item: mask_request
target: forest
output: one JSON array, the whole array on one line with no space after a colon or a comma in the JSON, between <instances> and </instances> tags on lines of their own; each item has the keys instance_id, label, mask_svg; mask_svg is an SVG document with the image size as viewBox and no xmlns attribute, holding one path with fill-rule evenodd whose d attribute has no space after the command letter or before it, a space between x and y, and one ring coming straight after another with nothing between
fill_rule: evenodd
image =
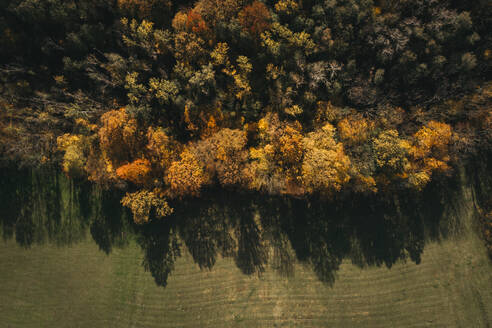
<instances>
[{"instance_id":1,"label":"forest","mask_svg":"<svg viewBox=\"0 0 492 328\"><path fill-rule=\"evenodd\" d=\"M460 165L492 152L492 2L486 0L468 1L446 0L220 0L177 1L165 0L0 0L0 159L2 166L35 167L57 167L73 180L88 181L106 190L119 190L121 204L130 210L137 225L172 215L175 204L214 188L292 198L317 197L332 201L349 197L388 197L397 192L420 194L430 182L452 176ZM487 238L492 239L492 214L483 214L490 231Z\"/></svg>"}]
</instances>

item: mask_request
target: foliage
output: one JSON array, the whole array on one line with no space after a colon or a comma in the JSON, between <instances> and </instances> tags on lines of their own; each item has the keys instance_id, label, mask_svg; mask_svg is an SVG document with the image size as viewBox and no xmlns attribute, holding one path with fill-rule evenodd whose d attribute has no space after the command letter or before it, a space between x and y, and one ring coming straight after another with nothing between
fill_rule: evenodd
<instances>
[{"instance_id":1,"label":"foliage","mask_svg":"<svg viewBox=\"0 0 492 328\"><path fill-rule=\"evenodd\" d=\"M150 126L147 133L147 145L146 147L153 164L158 166L162 170L168 168L173 160L175 159L178 146L175 141L171 138L164 132L162 128L155 129Z\"/></svg>"},{"instance_id":2,"label":"foliage","mask_svg":"<svg viewBox=\"0 0 492 328\"><path fill-rule=\"evenodd\" d=\"M116 171L116 175L121 179L126 180L138 185L143 185L148 179L151 171L150 162L145 159L138 159L130 163L119 167Z\"/></svg>"},{"instance_id":3,"label":"foliage","mask_svg":"<svg viewBox=\"0 0 492 328\"><path fill-rule=\"evenodd\" d=\"M126 113L125 108L120 108L122 109L109 111L100 116L102 125L98 133L100 146L102 151L109 155L109 159L118 163L128 159L131 154L135 153L137 144L137 123L135 119L130 119Z\"/></svg>"},{"instance_id":4,"label":"foliage","mask_svg":"<svg viewBox=\"0 0 492 328\"><path fill-rule=\"evenodd\" d=\"M447 164L450 159L448 146L451 140L452 132L451 127L447 124L434 121L430 121L427 125L418 130L414 135L414 143L410 150L412 170L409 179L410 184L418 189L422 189L428 182L433 171L438 171L445 172L451 169Z\"/></svg>"},{"instance_id":5,"label":"foliage","mask_svg":"<svg viewBox=\"0 0 492 328\"><path fill-rule=\"evenodd\" d=\"M235 130L225 128L217 132L210 137L202 141L197 142L192 149L198 159L203 167L207 168L209 176L217 175L216 176L220 184L224 186L241 184L243 180L242 174L247 160L247 152L245 148L247 141L245 131Z\"/></svg>"},{"instance_id":6,"label":"foliage","mask_svg":"<svg viewBox=\"0 0 492 328\"><path fill-rule=\"evenodd\" d=\"M341 140L350 144L359 144L365 142L369 137L371 132L372 126L371 122L364 118L354 118L346 118L340 121L337 126Z\"/></svg>"},{"instance_id":7,"label":"foliage","mask_svg":"<svg viewBox=\"0 0 492 328\"><path fill-rule=\"evenodd\" d=\"M243 28L251 34L251 35L256 37L260 35L269 27L270 14L268 9L265 4L259 1L255 1L249 5L244 7L238 14L239 21Z\"/></svg>"},{"instance_id":8,"label":"foliage","mask_svg":"<svg viewBox=\"0 0 492 328\"><path fill-rule=\"evenodd\" d=\"M180 160L172 162L172 163L168 170L166 180L170 187L169 191L172 196L177 197L182 197L188 195L198 195L201 188L206 181L206 177L203 168L190 150L186 149L180 154Z\"/></svg>"},{"instance_id":9,"label":"foliage","mask_svg":"<svg viewBox=\"0 0 492 328\"><path fill-rule=\"evenodd\" d=\"M151 191L143 190L138 192L130 193L126 194L121 201L122 204L130 209L133 215L134 223L141 224L149 222L151 215L155 215L156 218L162 218L171 214L173 211L165 200L161 198L155 193Z\"/></svg>"},{"instance_id":10,"label":"foliage","mask_svg":"<svg viewBox=\"0 0 492 328\"><path fill-rule=\"evenodd\" d=\"M64 152L63 160L62 165L63 170L68 176L73 177L83 177L85 172L85 166L87 159L88 144L85 137L80 135L75 135L65 134L57 138L58 149Z\"/></svg>"},{"instance_id":11,"label":"foliage","mask_svg":"<svg viewBox=\"0 0 492 328\"><path fill-rule=\"evenodd\" d=\"M410 144L405 140L399 138L398 131L394 130L388 130L383 132L373 141L376 158L376 162L379 168L392 174L402 174L408 166L408 153L410 149Z\"/></svg>"},{"instance_id":12,"label":"foliage","mask_svg":"<svg viewBox=\"0 0 492 328\"><path fill-rule=\"evenodd\" d=\"M351 162L349 158L344 152L343 145L334 140L335 129L331 124L327 123L320 131L309 133L303 141L306 149L306 153L302 165L302 170L303 184L308 192L317 192L330 194L341 189L350 179L349 171Z\"/></svg>"},{"instance_id":13,"label":"foliage","mask_svg":"<svg viewBox=\"0 0 492 328\"><path fill-rule=\"evenodd\" d=\"M432 180L451 173L453 166L492 146L492 85L490 81L492 66L491 10L486 1L358 1L354 0L298 1L201 0L180 2L165 0L72 1L48 0L27 1L5 0L0 13L0 115L0 158L37 166L58 160L67 176L85 177L107 188L120 188L132 193L155 187L172 199L198 195L203 186L215 184L229 188L250 189L268 193L301 196L317 193L329 198L338 192L387 193L401 189L422 190Z\"/></svg>"}]
</instances>

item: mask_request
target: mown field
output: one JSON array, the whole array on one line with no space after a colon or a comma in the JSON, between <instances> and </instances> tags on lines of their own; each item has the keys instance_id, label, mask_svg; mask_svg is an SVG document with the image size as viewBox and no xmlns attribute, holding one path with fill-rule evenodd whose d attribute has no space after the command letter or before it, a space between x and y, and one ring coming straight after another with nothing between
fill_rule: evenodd
<instances>
[{"instance_id":1,"label":"mown field","mask_svg":"<svg viewBox=\"0 0 492 328\"><path fill-rule=\"evenodd\" d=\"M249 276L242 274L231 259L219 259L211 271L201 271L188 253L179 258L166 288L156 286L150 274L143 270L141 249L133 243L125 249L116 249L107 257L89 238L71 247L59 247L52 245L35 246L27 250L16 245L14 241L0 242L0 327L284 327L492 327L492 267L481 241L471 227L454 237L427 243L419 265L409 262L396 264L390 269L383 267L358 268L346 260L342 265L333 286L323 285L316 277L310 267L295 263L293 275L283 276L270 267L260 276Z\"/></svg>"}]
</instances>

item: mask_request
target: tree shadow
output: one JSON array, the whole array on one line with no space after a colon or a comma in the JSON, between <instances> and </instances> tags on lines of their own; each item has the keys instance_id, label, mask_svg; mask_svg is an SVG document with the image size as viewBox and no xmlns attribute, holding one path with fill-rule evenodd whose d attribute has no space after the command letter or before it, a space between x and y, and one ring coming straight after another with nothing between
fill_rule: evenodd
<instances>
[{"instance_id":1,"label":"tree shadow","mask_svg":"<svg viewBox=\"0 0 492 328\"><path fill-rule=\"evenodd\" d=\"M265 197L261 195L212 191L198 199L190 199L176 205L175 221L178 225L179 236L200 268L212 270L218 255L233 257L237 267L245 274L261 274L269 266L285 276L293 276L295 263L299 262L310 266L320 281L332 285L336 280L340 265L345 258L361 268L372 266L385 266L390 268L399 261L412 261L419 265L426 242L439 240L459 231L455 225L452 229L444 217L462 196L458 188L462 182L457 178L450 178L442 182L431 184L422 193L403 192L386 197L361 195L353 195L348 199L337 199L329 202L320 198L300 199L281 197Z\"/></svg>"},{"instance_id":2,"label":"tree shadow","mask_svg":"<svg viewBox=\"0 0 492 328\"><path fill-rule=\"evenodd\" d=\"M0 222L3 238L8 239L14 238L20 246L28 248L35 244L42 244L48 242L54 243L60 246L69 245L85 239L89 216L84 207L84 197L91 185L73 182L58 172L56 168L48 167L36 169L19 169L12 167L3 168L0 177L0 197L2 204L0 211Z\"/></svg>"},{"instance_id":3,"label":"tree shadow","mask_svg":"<svg viewBox=\"0 0 492 328\"><path fill-rule=\"evenodd\" d=\"M121 206L120 201L122 197L122 193L104 190L94 187L87 198L88 212L91 218L90 229L91 236L98 246L100 250L109 255L114 247L123 248L129 244L129 240L133 233L131 230L130 216L125 209Z\"/></svg>"},{"instance_id":4,"label":"tree shadow","mask_svg":"<svg viewBox=\"0 0 492 328\"><path fill-rule=\"evenodd\" d=\"M167 281L169 274L173 271L175 260L181 256L181 246L174 227L175 223L170 220L165 220L156 222L143 226L137 228L137 242L143 250L144 256L142 264L145 270L150 272L156 284L163 287L167 286Z\"/></svg>"},{"instance_id":5,"label":"tree shadow","mask_svg":"<svg viewBox=\"0 0 492 328\"><path fill-rule=\"evenodd\" d=\"M5 202L0 209L0 223L4 240L14 237L19 245L27 247L34 243L52 241L62 246L82 240L88 230L101 251L109 255L114 247L125 247L133 237L143 251L143 266L153 277L157 285L166 286L176 260L182 255L184 246L200 269L212 271L219 258L230 257L243 275L262 274L268 267L287 277L294 275L297 262L310 267L321 282L334 285L342 261L347 260L360 267L383 266L390 268L397 262L409 260L419 265L426 243L459 234L461 228L459 219L449 219L453 212L458 213L464 198L463 186L466 182L457 173L451 178L443 178L431 183L421 193L404 191L385 195L352 195L328 201L317 197L301 199L222 190L208 190L199 197L173 201L174 214L163 219L153 219L148 225L138 226L131 221L131 214L120 205L121 193L101 190L88 184L67 182L65 177L47 172L35 174L12 170L0 177L0 195Z\"/></svg>"}]
</instances>

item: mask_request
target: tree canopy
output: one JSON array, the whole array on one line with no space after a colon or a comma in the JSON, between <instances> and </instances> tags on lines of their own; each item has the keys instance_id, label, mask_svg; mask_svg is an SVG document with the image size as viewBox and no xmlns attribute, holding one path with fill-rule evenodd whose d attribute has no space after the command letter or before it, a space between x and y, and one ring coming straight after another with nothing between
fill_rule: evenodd
<instances>
[{"instance_id":1,"label":"tree canopy","mask_svg":"<svg viewBox=\"0 0 492 328\"><path fill-rule=\"evenodd\" d=\"M423 190L430 180L451 173L455 164L492 144L492 39L490 31L492 7L488 1L420 0L405 1L353 0L304 1L286 0L204 0L192 1L120 0L116 1L0 0L0 153L2 161L14 161L27 165L58 163L68 176L90 180L107 188L121 188L127 193L121 202L132 210L138 223L147 222L151 216L162 217L173 212L166 200L200 195L201 189L217 186L299 197L316 194L332 198L345 193L384 193L401 189Z\"/></svg>"}]
</instances>

